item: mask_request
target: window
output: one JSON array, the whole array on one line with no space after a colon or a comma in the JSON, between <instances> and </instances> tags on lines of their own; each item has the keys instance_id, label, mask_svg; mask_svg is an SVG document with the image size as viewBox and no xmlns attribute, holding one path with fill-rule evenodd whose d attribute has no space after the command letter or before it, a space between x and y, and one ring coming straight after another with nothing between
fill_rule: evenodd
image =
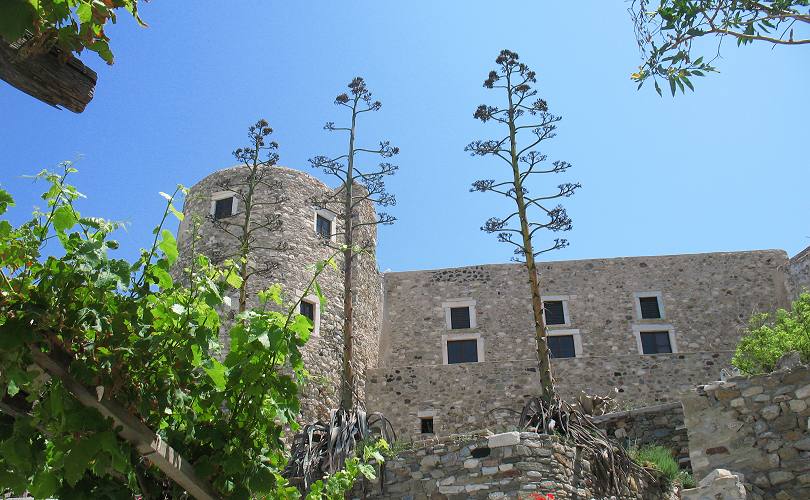
<instances>
[{"instance_id":1,"label":"window","mask_svg":"<svg viewBox=\"0 0 810 500\"><path fill-rule=\"evenodd\" d=\"M236 197L236 193L232 191L220 191L212 194L211 199L211 204L210 215L215 220L220 220L234 215L237 213L238 205L238 200Z\"/></svg>"},{"instance_id":2,"label":"window","mask_svg":"<svg viewBox=\"0 0 810 500\"><path fill-rule=\"evenodd\" d=\"M466 339L464 340L448 340L446 344L447 346L447 363L452 364L478 362L478 341L475 339Z\"/></svg>"},{"instance_id":3,"label":"window","mask_svg":"<svg viewBox=\"0 0 810 500\"><path fill-rule=\"evenodd\" d=\"M658 291L656 292L637 292L633 294L635 303L636 318L646 320L662 319L665 317L662 293Z\"/></svg>"},{"instance_id":4,"label":"window","mask_svg":"<svg viewBox=\"0 0 810 500\"><path fill-rule=\"evenodd\" d=\"M459 298L455 299L449 299L441 304L445 318L445 325L447 330L469 329L473 329L477 328L476 311L476 301L468 298Z\"/></svg>"},{"instance_id":5,"label":"window","mask_svg":"<svg viewBox=\"0 0 810 500\"><path fill-rule=\"evenodd\" d=\"M670 331L650 331L640 333L643 354L673 353L670 341Z\"/></svg>"},{"instance_id":6,"label":"window","mask_svg":"<svg viewBox=\"0 0 810 500\"><path fill-rule=\"evenodd\" d=\"M318 297L313 295L309 295L302 299L299 305L299 313L303 316L309 319L312 323L311 331L313 336L317 336L319 332L320 314L320 303Z\"/></svg>"},{"instance_id":7,"label":"window","mask_svg":"<svg viewBox=\"0 0 810 500\"><path fill-rule=\"evenodd\" d=\"M640 297L639 299L641 314L641 319L661 319L660 310L658 304L658 297Z\"/></svg>"},{"instance_id":8,"label":"window","mask_svg":"<svg viewBox=\"0 0 810 500\"><path fill-rule=\"evenodd\" d=\"M325 239L330 239L332 236L332 221L321 215L316 215L316 231L319 236Z\"/></svg>"},{"instance_id":9,"label":"window","mask_svg":"<svg viewBox=\"0 0 810 500\"><path fill-rule=\"evenodd\" d=\"M547 337L548 343L552 358L571 358L576 357L575 343L573 335L556 335Z\"/></svg>"},{"instance_id":10,"label":"window","mask_svg":"<svg viewBox=\"0 0 810 500\"><path fill-rule=\"evenodd\" d=\"M471 327L470 314L470 309L467 305L467 307L451 307L450 310L451 325L451 329L467 329Z\"/></svg>"},{"instance_id":11,"label":"window","mask_svg":"<svg viewBox=\"0 0 810 500\"><path fill-rule=\"evenodd\" d=\"M301 301L300 306L300 314L306 317L311 321L312 321L314 326L315 314L315 305L311 302L305 301Z\"/></svg>"},{"instance_id":12,"label":"window","mask_svg":"<svg viewBox=\"0 0 810 500\"><path fill-rule=\"evenodd\" d=\"M640 323L632 325L634 336L635 334L639 354L653 354L674 353L678 353L675 331L672 325L668 324L654 323Z\"/></svg>"},{"instance_id":13,"label":"window","mask_svg":"<svg viewBox=\"0 0 810 500\"><path fill-rule=\"evenodd\" d=\"M421 417L420 420L420 428L422 434L433 434L434 432L433 417Z\"/></svg>"},{"instance_id":14,"label":"window","mask_svg":"<svg viewBox=\"0 0 810 500\"><path fill-rule=\"evenodd\" d=\"M566 324L564 309L562 301L547 301L543 303L545 312L545 320L547 325L562 325Z\"/></svg>"}]
</instances>

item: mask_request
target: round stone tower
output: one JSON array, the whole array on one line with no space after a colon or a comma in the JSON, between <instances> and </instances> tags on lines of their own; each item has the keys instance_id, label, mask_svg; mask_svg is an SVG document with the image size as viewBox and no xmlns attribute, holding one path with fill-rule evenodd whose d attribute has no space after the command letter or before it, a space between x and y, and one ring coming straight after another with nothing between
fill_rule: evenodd
<instances>
[{"instance_id":1,"label":"round stone tower","mask_svg":"<svg viewBox=\"0 0 810 500\"><path fill-rule=\"evenodd\" d=\"M269 227L256 230L249 265L258 272L248 282L247 307L258 304L257 292L279 282L288 300L300 296L313 274L315 263L328 258L343 241L341 215L314 206L313 201L335 193L331 188L306 172L273 165L262 170L262 182L255 188L253 219ZM308 297L300 312L312 317L315 326L310 341L302 348L305 365L311 375L301 393L302 422L326 417L329 410L339 406L342 352L343 292L343 257L337 255L338 271L328 267L318 280L327 302L323 309L314 295ZM195 251L209 257L213 263L220 263L238 254L238 240L226 231L235 232L244 221L244 212L240 195L246 188L247 167L238 166L220 170L206 177L191 188L184 205L185 220L180 225L178 239L181 266L190 256L192 221L196 216L202 220ZM376 263L376 226L368 225L361 228L359 240L370 244L368 251L354 257L354 357L356 390L361 401L365 400L366 370L377 366L382 298L380 279ZM371 222L377 217L374 208L369 202L355 215L362 222ZM231 293L233 314L238 310L238 291ZM221 340L227 351L228 338Z\"/></svg>"}]
</instances>

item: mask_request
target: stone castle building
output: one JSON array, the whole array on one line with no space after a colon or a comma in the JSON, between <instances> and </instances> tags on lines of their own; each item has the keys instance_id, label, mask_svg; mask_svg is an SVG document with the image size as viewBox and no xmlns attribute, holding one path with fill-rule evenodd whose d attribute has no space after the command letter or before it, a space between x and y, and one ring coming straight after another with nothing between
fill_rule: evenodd
<instances>
[{"instance_id":1,"label":"stone castle building","mask_svg":"<svg viewBox=\"0 0 810 500\"><path fill-rule=\"evenodd\" d=\"M749 315L787 306L803 287L810 287L810 247L791 259L783 250L770 250L545 262L539 267L552 353L552 369L560 395L572 400L582 391L614 395L627 408L676 401L684 391L717 377L727 367ZM530 296L524 269L518 263L406 272L378 272L373 250L357 258L355 301L355 351L358 395L369 411L382 411L392 422L399 436L406 439L495 427L539 390ZM252 283L249 296L275 282L281 283L289 297L301 293L313 271L313 265L333 253L325 242L337 240L342 226L337 214L315 208L311 200L333 190L307 173L282 167L272 167L267 174L275 183L255 195L264 202L259 215L279 217L281 229L268 233L252 256L256 267L267 265L268 273ZM303 348L306 365L312 375L302 397L302 419L321 418L338 404L342 345L342 272L329 270L319 281L328 302L323 311L313 296L300 309L315 324L312 340ZM234 253L235 240L216 227L213 220L239 217L238 180L245 170L236 167L215 172L192 187L184 208L186 218L179 231L180 256L190 256L190 223L194 215L205 217L195 249L219 262ZM376 215L369 205L357 215L360 221L371 221ZM366 226L364 239L376 243L375 226Z\"/></svg>"}]
</instances>

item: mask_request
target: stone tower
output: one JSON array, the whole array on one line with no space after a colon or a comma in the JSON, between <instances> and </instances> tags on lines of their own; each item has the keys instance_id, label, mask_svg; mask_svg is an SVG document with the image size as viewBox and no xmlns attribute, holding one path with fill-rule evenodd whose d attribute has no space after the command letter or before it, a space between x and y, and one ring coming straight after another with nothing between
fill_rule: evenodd
<instances>
[{"instance_id":1,"label":"stone tower","mask_svg":"<svg viewBox=\"0 0 810 500\"><path fill-rule=\"evenodd\" d=\"M257 292L274 283L281 283L286 298L299 297L313 275L315 262L325 259L336 251L329 247L339 246L343 240L341 215L316 208L311 201L334 192L331 188L312 176L298 170L277 166L267 167L264 186L258 187L253 199L262 204L254 212L254 218L275 217L280 223L279 230L259 232L251 260L252 267L267 270L249 281L248 306L257 304ZM319 283L328 303L323 310L314 295L307 297L304 313L312 316L315 326L311 339L302 349L305 365L310 377L301 395L302 421L308 421L328 415L328 410L339 406L340 378L342 354L343 288L342 256L337 256L338 271L329 268L320 276ZM203 219L196 251L207 256L215 263L220 263L238 251L238 241L215 225L214 219L226 218L239 223L244 214L234 190L239 190L248 169L238 166L217 171L206 177L191 188L184 205L185 221L180 225L178 239L181 263L190 257L192 218L197 215ZM362 226L360 239L372 244L369 250L355 257L354 356L356 387L360 401L365 401L366 372L377 365L382 300L380 279L376 262L376 229L374 225ZM362 223L372 221L377 217L373 205L367 204L356 215ZM233 312L237 311L237 292L232 293ZM228 338L223 338L223 345L228 346Z\"/></svg>"}]
</instances>

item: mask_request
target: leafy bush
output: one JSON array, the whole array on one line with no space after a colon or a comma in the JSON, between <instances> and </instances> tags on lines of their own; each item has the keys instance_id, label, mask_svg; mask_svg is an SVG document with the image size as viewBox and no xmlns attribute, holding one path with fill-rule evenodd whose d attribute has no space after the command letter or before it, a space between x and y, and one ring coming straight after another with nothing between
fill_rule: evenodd
<instances>
[{"instance_id":1,"label":"leafy bush","mask_svg":"<svg viewBox=\"0 0 810 500\"><path fill-rule=\"evenodd\" d=\"M670 449L659 445L647 445L639 448L631 448L629 452L634 461L646 467L652 468L660 473L663 480L668 484L676 483L685 488L691 488L695 486L695 482L692 476L689 472L680 469Z\"/></svg>"},{"instance_id":2,"label":"leafy bush","mask_svg":"<svg viewBox=\"0 0 810 500\"><path fill-rule=\"evenodd\" d=\"M757 314L752 317L747 331L738 344L735 354L731 363L742 372L749 375L767 373L773 370L779 358L786 353L792 351L798 351L804 363L810 362L810 293L803 293L792 305L791 310L779 309L773 314Z\"/></svg>"}]
</instances>

